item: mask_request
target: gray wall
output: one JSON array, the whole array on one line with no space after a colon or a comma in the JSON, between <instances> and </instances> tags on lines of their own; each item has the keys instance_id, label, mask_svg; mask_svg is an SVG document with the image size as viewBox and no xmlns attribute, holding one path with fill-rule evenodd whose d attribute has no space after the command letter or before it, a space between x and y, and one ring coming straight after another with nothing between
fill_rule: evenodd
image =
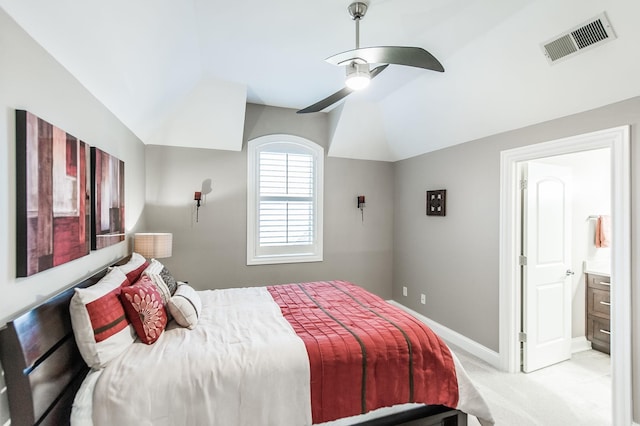
<instances>
[{"instance_id":1,"label":"gray wall","mask_svg":"<svg viewBox=\"0 0 640 426\"><path fill-rule=\"evenodd\" d=\"M16 313L49 297L64 288L128 253L128 246L125 242L97 251L92 251L89 255L60 266L39 273L27 278L16 278L16 274L15 131L15 109L26 109L91 145L99 148L125 161L125 196L126 210L125 225L129 231L137 226L144 207L145 166L144 145L139 140L56 61L29 37L4 11L0 9L0 137L2 141L0 145L0 295L0 325L13 317ZM4 424L9 417L5 393L0 393L0 424ZM4 380L0 379L0 389Z\"/></svg>"},{"instance_id":2,"label":"gray wall","mask_svg":"<svg viewBox=\"0 0 640 426\"><path fill-rule=\"evenodd\" d=\"M0 293L0 320L5 320L25 307L40 301L93 271L128 253L128 243L124 242L92 253L87 256L26 278L16 278L16 274L15 161L15 109L24 109L31 112L91 145L99 148L123 160L125 164L125 197L126 209L125 225L128 232L137 226L144 207L145 169L144 145L120 121L57 62L28 36L4 11L0 10L0 132L3 140L0 155Z\"/></svg>"},{"instance_id":3,"label":"gray wall","mask_svg":"<svg viewBox=\"0 0 640 426\"><path fill-rule=\"evenodd\" d=\"M498 153L488 150L485 143L461 145L395 163L394 260L393 299L454 330L496 351L498 339L498 275L499 175L500 163ZM445 217L426 216L426 190L447 189ZM421 293L426 294L426 305L419 304ZM408 289L407 297L402 296L403 285Z\"/></svg>"},{"instance_id":4,"label":"gray wall","mask_svg":"<svg viewBox=\"0 0 640 426\"><path fill-rule=\"evenodd\" d=\"M640 176L637 166L640 162L639 136L640 124L640 97L586 112L493 136L395 163L394 255L393 298L420 313L497 352L499 336L498 302L499 298L499 231L500 151L622 125L631 125L632 200L631 204L632 252L632 267L631 276L633 324L640 324L639 272L640 266ZM425 216L425 189L447 189L447 216L443 218ZM636 326L632 329L633 347L633 376L635 419L640 418L640 327ZM427 298L426 306L419 303L419 293L425 293ZM402 286L408 286L409 297L402 297Z\"/></svg>"},{"instance_id":5,"label":"gray wall","mask_svg":"<svg viewBox=\"0 0 640 426\"><path fill-rule=\"evenodd\" d=\"M385 298L391 297L393 197L393 165L386 162L325 158L324 205L324 262L251 266L246 266L246 232L247 164L246 141L266 134L287 133L307 138L327 148L328 123L325 115L297 115L294 110L248 104L243 149L239 152L156 146L148 146L146 150L146 176L147 186L145 214L148 231L172 232L174 236L173 257L162 260L176 277L188 281L199 289L265 285L289 282L336 279L350 280ZM199 222L195 221L193 194L210 180L211 190L199 211ZM363 222L356 204L356 195L365 195L367 203Z\"/></svg>"}]
</instances>

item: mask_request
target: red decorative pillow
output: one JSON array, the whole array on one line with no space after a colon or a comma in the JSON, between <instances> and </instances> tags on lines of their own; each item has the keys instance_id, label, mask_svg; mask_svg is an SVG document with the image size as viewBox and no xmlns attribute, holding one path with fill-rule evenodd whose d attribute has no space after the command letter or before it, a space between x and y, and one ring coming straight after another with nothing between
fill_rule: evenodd
<instances>
[{"instance_id":1,"label":"red decorative pillow","mask_svg":"<svg viewBox=\"0 0 640 426\"><path fill-rule=\"evenodd\" d=\"M137 283L131 286L122 288L120 298L128 319L132 324L137 334L141 341L147 344L152 344L158 339L166 327L167 321L167 316L163 305L163 301L155 286L148 277L143 276Z\"/></svg>"},{"instance_id":2,"label":"red decorative pillow","mask_svg":"<svg viewBox=\"0 0 640 426\"><path fill-rule=\"evenodd\" d=\"M134 252L131 256L129 260L126 264L117 266L126 276L129 282L130 283L134 283L140 276L143 271L149 266L149 262L141 255Z\"/></svg>"},{"instance_id":3,"label":"red decorative pillow","mask_svg":"<svg viewBox=\"0 0 640 426\"><path fill-rule=\"evenodd\" d=\"M86 308L92 325L93 325L94 336L96 343L103 341L116 334L123 329L127 327L128 323L121 303L118 298L121 291L120 286L100 298L86 304Z\"/></svg>"}]
</instances>

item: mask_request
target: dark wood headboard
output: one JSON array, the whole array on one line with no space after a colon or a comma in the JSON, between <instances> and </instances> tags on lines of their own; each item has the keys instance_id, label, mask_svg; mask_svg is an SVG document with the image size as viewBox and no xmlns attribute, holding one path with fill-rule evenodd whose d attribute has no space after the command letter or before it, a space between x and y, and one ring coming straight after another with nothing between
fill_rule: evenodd
<instances>
[{"instance_id":1,"label":"dark wood headboard","mask_svg":"<svg viewBox=\"0 0 640 426\"><path fill-rule=\"evenodd\" d=\"M106 267L95 274L50 299L8 323L0 332L0 361L4 371L12 426L31 425L64 425L69 423L71 407L76 392L89 370L77 348L72 329L69 311L69 303L76 287L84 288L94 284L107 273Z\"/></svg>"}]
</instances>

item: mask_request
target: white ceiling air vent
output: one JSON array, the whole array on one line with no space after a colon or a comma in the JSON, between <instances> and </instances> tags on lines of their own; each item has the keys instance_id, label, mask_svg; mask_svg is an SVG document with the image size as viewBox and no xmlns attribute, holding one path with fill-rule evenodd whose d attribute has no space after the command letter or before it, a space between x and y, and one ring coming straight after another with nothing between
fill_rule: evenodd
<instances>
[{"instance_id":1,"label":"white ceiling air vent","mask_svg":"<svg viewBox=\"0 0 640 426\"><path fill-rule=\"evenodd\" d=\"M568 31L553 38L542 44L543 51L549 63L553 63L571 56L593 47L598 46L616 38L616 36L605 12L603 12L590 20Z\"/></svg>"}]
</instances>

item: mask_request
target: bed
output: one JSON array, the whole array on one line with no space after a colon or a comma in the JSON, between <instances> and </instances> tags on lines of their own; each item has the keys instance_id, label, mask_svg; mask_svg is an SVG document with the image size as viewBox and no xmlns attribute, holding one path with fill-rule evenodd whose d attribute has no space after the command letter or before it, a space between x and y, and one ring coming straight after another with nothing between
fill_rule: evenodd
<instances>
[{"instance_id":1,"label":"bed","mask_svg":"<svg viewBox=\"0 0 640 426\"><path fill-rule=\"evenodd\" d=\"M350 282L334 281L195 292L186 284L177 283L162 303L174 317L149 345L127 326L110 335L131 336L133 342L102 347L100 356L110 355L102 368L87 353L82 334L73 329L69 310L74 315L74 294L91 292L116 274L107 268L12 321L0 333L0 359L4 369L13 424L75 424L84 425L123 424L299 425L310 424L339 425L398 425L422 418L420 425L466 425L467 413L478 417L482 424L493 424L487 406L452 353L440 339L416 319ZM143 268L129 260L120 266L128 281L151 266L146 261ZM178 310L168 298L184 302ZM114 353L113 347L125 346Z\"/></svg>"}]
</instances>

